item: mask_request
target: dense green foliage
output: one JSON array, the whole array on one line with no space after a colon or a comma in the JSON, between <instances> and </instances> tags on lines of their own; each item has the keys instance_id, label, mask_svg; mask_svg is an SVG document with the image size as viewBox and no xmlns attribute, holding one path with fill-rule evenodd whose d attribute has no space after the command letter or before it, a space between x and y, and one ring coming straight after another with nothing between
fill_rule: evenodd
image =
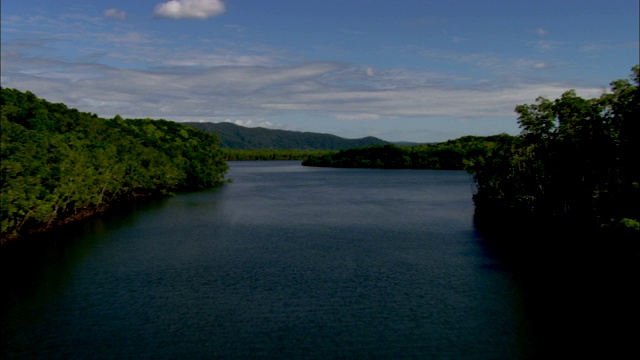
<instances>
[{"instance_id":1,"label":"dense green foliage","mask_svg":"<svg viewBox=\"0 0 640 360\"><path fill-rule=\"evenodd\" d=\"M489 154L467 161L467 167L478 184L478 191L475 196L476 210L494 218L510 213L533 224L551 221L556 224L573 225L581 228L620 229L633 232L640 229L640 160L640 127L639 96L640 69L635 65L632 81L624 80L613 81L610 91L597 98L585 99L578 97L572 89L553 102L540 96L535 104L517 106L518 121L522 131L515 141L499 143Z\"/></svg>"},{"instance_id":2,"label":"dense green foliage","mask_svg":"<svg viewBox=\"0 0 640 360\"><path fill-rule=\"evenodd\" d=\"M267 149L278 150L288 150L292 149L303 150L337 150L367 146L388 144L388 142L372 137L367 137L360 139L347 139L329 134L268 129L259 127L251 128L236 125L231 123L190 122L184 124L195 127L208 133L216 134L220 140L220 144L221 148L252 150L263 150Z\"/></svg>"},{"instance_id":3,"label":"dense green foliage","mask_svg":"<svg viewBox=\"0 0 640 360\"><path fill-rule=\"evenodd\" d=\"M222 148L223 157L228 161L249 160L255 161L256 160L303 160L312 155L321 155L331 152L327 150L286 150L264 149L253 150L239 149L228 149Z\"/></svg>"},{"instance_id":4,"label":"dense green foliage","mask_svg":"<svg viewBox=\"0 0 640 360\"><path fill-rule=\"evenodd\" d=\"M227 169L215 136L171 121L142 119L124 121L119 115L112 119L104 119L40 99L30 92L25 93L11 89L1 89L1 198L0 209L2 238L12 237L22 232L45 227L70 219L95 212L114 202L156 193L205 188L221 183Z\"/></svg>"},{"instance_id":5,"label":"dense green foliage","mask_svg":"<svg viewBox=\"0 0 640 360\"><path fill-rule=\"evenodd\" d=\"M382 146L371 146L318 155L310 155L302 164L306 166L340 167L349 168L376 168L399 169L439 169L458 170L462 169L465 161L484 155L497 144L512 141L512 137L506 134L501 134L487 137L467 136L441 143L412 146L398 146L390 144Z\"/></svg>"}]
</instances>

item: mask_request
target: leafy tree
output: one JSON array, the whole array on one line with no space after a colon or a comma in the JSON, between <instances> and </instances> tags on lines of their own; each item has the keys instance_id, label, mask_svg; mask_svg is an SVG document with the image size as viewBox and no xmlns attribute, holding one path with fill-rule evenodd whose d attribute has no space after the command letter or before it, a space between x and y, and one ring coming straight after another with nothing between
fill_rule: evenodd
<instances>
[{"instance_id":1,"label":"leafy tree","mask_svg":"<svg viewBox=\"0 0 640 360\"><path fill-rule=\"evenodd\" d=\"M487 153L494 145L495 141L512 138L511 136L503 134L487 137L467 136L442 143L413 146L380 145L355 148L334 152L309 156L303 161L302 165L313 166L340 167L369 168L408 169L443 169L456 170L463 169L464 163Z\"/></svg>"},{"instance_id":2,"label":"leafy tree","mask_svg":"<svg viewBox=\"0 0 640 360\"><path fill-rule=\"evenodd\" d=\"M553 101L539 97L534 104L517 105L518 122L522 130L520 136L510 144L504 144L494 149L486 156L467 163L466 168L473 176L478 186L478 191L474 198L477 212L491 212L495 214L519 213L521 219L549 219L557 223L571 224L590 228L594 225L600 228L635 228L640 218L638 203L640 199L639 186L640 179L638 163L640 132L638 127L639 111L639 66L634 66L631 80L618 80L611 83L611 91L597 98L589 99L580 98L573 90L566 91L560 98Z\"/></svg>"},{"instance_id":3,"label":"leafy tree","mask_svg":"<svg viewBox=\"0 0 640 360\"><path fill-rule=\"evenodd\" d=\"M112 203L152 194L164 194L176 191L206 188L222 183L227 167L216 136L171 121L143 119L125 120L118 115L112 119L105 119L39 99L33 93L2 88L0 95L0 103L2 111L2 123L0 163L2 184L0 202L2 241L29 231L45 229L61 222L98 212Z\"/></svg>"}]
</instances>

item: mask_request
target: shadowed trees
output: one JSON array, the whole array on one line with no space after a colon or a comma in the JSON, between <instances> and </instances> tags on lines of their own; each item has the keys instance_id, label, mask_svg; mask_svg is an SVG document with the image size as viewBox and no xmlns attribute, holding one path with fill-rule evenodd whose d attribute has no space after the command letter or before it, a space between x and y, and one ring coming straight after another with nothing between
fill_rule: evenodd
<instances>
[{"instance_id":1,"label":"shadowed trees","mask_svg":"<svg viewBox=\"0 0 640 360\"><path fill-rule=\"evenodd\" d=\"M630 80L618 80L611 83L611 90L598 98L586 99L580 97L572 90L566 92L555 101L540 97L532 104L516 106L521 133L512 143L506 143L494 148L487 156L480 157L467 163L467 169L473 176L479 188L475 198L477 212L492 213L495 217L509 213L518 215L522 220L526 218L578 226L583 228L612 229L637 233L640 228L640 187L639 159L640 151L639 74L639 67L635 66Z\"/></svg>"},{"instance_id":2,"label":"shadowed trees","mask_svg":"<svg viewBox=\"0 0 640 360\"><path fill-rule=\"evenodd\" d=\"M467 136L441 143L412 146L382 145L343 150L336 152L308 156L302 164L308 166L340 167L351 168L376 168L399 169L436 169L459 170L463 169L465 162L484 154L498 143L511 141L512 137L506 134L485 137Z\"/></svg>"}]
</instances>

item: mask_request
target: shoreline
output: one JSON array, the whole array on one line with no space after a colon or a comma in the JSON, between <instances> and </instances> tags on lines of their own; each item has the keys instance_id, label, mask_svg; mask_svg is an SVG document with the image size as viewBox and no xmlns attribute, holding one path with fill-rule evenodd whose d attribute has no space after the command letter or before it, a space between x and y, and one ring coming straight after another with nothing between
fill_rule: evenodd
<instances>
[{"instance_id":1,"label":"shoreline","mask_svg":"<svg viewBox=\"0 0 640 360\"><path fill-rule=\"evenodd\" d=\"M88 221L96 217L111 213L120 208L134 205L139 202L156 200L173 196L172 192L163 193L159 191L157 192L149 192L141 194L137 194L99 206L95 208L88 208L82 209L66 217L57 220L50 224L43 224L37 225L21 230L14 234L2 234L0 237L0 251L7 247L29 240L31 238L49 233L54 231L63 229L66 227Z\"/></svg>"}]
</instances>

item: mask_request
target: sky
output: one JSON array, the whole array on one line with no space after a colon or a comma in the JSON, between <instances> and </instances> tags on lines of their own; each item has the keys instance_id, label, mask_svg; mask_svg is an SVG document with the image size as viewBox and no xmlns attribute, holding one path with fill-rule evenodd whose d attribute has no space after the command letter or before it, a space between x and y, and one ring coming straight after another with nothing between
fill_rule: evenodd
<instances>
[{"instance_id":1,"label":"sky","mask_svg":"<svg viewBox=\"0 0 640 360\"><path fill-rule=\"evenodd\" d=\"M539 95L553 99L572 88L582 97L597 97L608 89L611 81L629 77L632 67L639 63L639 1L633 0L193 0L1 0L1 87L33 92L36 96L103 117L146 118L182 121L229 122L244 126L335 134L349 139L373 136L390 141L437 142L468 135L519 134L515 105L534 103Z\"/></svg>"}]
</instances>

